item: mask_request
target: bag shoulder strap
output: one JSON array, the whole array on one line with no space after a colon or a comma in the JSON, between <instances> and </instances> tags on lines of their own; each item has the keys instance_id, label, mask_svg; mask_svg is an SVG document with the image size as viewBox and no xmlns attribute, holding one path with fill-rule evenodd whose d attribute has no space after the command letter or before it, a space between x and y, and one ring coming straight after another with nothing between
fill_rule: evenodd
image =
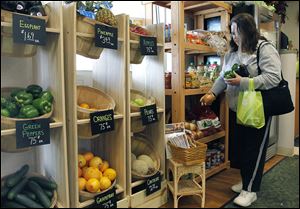
<instances>
[{"instance_id":1,"label":"bag shoulder strap","mask_svg":"<svg viewBox=\"0 0 300 209\"><path fill-rule=\"evenodd\" d=\"M257 50L257 54L256 58L257 60L258 74L259 76L261 74L261 70L259 66L259 59L260 49L262 45L262 44L267 43L265 44L269 44L273 45L271 43L265 40L263 40L259 45ZM282 80L284 80L282 72L282 71L281 69L281 74Z\"/></svg>"}]
</instances>

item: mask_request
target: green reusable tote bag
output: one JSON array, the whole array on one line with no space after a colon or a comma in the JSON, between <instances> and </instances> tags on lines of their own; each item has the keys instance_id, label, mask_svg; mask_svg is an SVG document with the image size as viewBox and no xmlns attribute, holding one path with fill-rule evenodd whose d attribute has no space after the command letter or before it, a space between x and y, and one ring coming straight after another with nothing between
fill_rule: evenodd
<instances>
[{"instance_id":1,"label":"green reusable tote bag","mask_svg":"<svg viewBox=\"0 0 300 209\"><path fill-rule=\"evenodd\" d=\"M262 96L260 91L255 91L254 85L254 81L253 79L249 79L249 90L247 91L242 91L239 93L237 111L237 123L246 126L253 127L258 129L262 128L265 124L265 120L263 102Z\"/></svg>"}]
</instances>

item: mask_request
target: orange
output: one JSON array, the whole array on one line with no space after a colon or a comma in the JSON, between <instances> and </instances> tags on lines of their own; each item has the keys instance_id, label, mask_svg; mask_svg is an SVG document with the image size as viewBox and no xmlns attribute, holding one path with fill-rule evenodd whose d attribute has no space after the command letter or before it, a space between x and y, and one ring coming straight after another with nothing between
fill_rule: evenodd
<instances>
[{"instance_id":1,"label":"orange","mask_svg":"<svg viewBox=\"0 0 300 209\"><path fill-rule=\"evenodd\" d=\"M111 182L112 181L115 180L117 175L116 171L113 169L112 168L108 168L108 170L107 168L103 174L103 176L105 176L109 178Z\"/></svg>"},{"instance_id":2,"label":"orange","mask_svg":"<svg viewBox=\"0 0 300 209\"><path fill-rule=\"evenodd\" d=\"M82 168L81 167L82 172L82 176L83 178L85 174L88 167L86 166Z\"/></svg>"},{"instance_id":3,"label":"orange","mask_svg":"<svg viewBox=\"0 0 300 209\"><path fill-rule=\"evenodd\" d=\"M109 178L104 176L104 178L103 176L100 180L100 188L102 191L107 189L111 186L111 182Z\"/></svg>"},{"instance_id":4,"label":"orange","mask_svg":"<svg viewBox=\"0 0 300 209\"><path fill-rule=\"evenodd\" d=\"M96 178L96 179L100 180L101 176L102 178L102 173L96 168L92 167L88 167L90 168L87 168L86 173L85 171L84 177L87 181L88 180L92 178Z\"/></svg>"},{"instance_id":5,"label":"orange","mask_svg":"<svg viewBox=\"0 0 300 209\"><path fill-rule=\"evenodd\" d=\"M95 178L92 178L88 180L86 184L86 190L89 192L94 193L98 192L100 188L100 184L99 180Z\"/></svg>"},{"instance_id":6,"label":"orange","mask_svg":"<svg viewBox=\"0 0 300 209\"><path fill-rule=\"evenodd\" d=\"M109 168L109 163L107 161L103 161L103 163L104 164L100 165L99 169L102 173L107 169Z\"/></svg>"},{"instance_id":7,"label":"orange","mask_svg":"<svg viewBox=\"0 0 300 209\"><path fill-rule=\"evenodd\" d=\"M101 158L97 156L94 157L90 160L89 165L91 167L98 168L99 169L101 164L103 163Z\"/></svg>"},{"instance_id":8,"label":"orange","mask_svg":"<svg viewBox=\"0 0 300 209\"><path fill-rule=\"evenodd\" d=\"M81 168L85 166L86 165L86 161L83 155L79 154L78 157L78 166Z\"/></svg>"},{"instance_id":9,"label":"orange","mask_svg":"<svg viewBox=\"0 0 300 209\"><path fill-rule=\"evenodd\" d=\"M85 152L87 153L83 154L84 158L86 159L87 163L94 157L94 154L91 152Z\"/></svg>"},{"instance_id":10,"label":"orange","mask_svg":"<svg viewBox=\"0 0 300 209\"><path fill-rule=\"evenodd\" d=\"M79 105L81 106L80 107L87 109L90 109L90 107L87 103L83 103Z\"/></svg>"},{"instance_id":11,"label":"orange","mask_svg":"<svg viewBox=\"0 0 300 209\"><path fill-rule=\"evenodd\" d=\"M87 181L85 180L87 179L81 178L78 179L79 191L81 191L85 190Z\"/></svg>"},{"instance_id":12,"label":"orange","mask_svg":"<svg viewBox=\"0 0 300 209\"><path fill-rule=\"evenodd\" d=\"M82 175L82 170L79 166L78 168L78 177L81 177Z\"/></svg>"}]
</instances>

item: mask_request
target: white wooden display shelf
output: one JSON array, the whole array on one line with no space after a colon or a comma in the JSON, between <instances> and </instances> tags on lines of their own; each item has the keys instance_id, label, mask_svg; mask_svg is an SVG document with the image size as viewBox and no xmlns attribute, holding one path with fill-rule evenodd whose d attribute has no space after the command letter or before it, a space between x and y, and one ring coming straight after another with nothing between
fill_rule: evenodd
<instances>
[{"instance_id":1,"label":"white wooden display shelf","mask_svg":"<svg viewBox=\"0 0 300 209\"><path fill-rule=\"evenodd\" d=\"M8 129L4 130L1 130L1 136L4 136L16 134L16 129ZM63 127L64 123L63 125L63 122L54 122L50 123L50 129L53 129Z\"/></svg>"},{"instance_id":2,"label":"white wooden display shelf","mask_svg":"<svg viewBox=\"0 0 300 209\"><path fill-rule=\"evenodd\" d=\"M92 42L92 48L96 50L101 50L100 58L94 57L93 60L94 66L93 66L90 86L100 90L111 97L115 103L114 115L115 123L115 130L110 132L100 134L100 137L90 140L82 140L77 136L81 136L78 132L80 126L89 124L91 119L78 119L77 114L77 75L76 70L80 70L76 64L78 48L83 47L78 44L78 38L88 39L93 42L95 35L91 32L81 33L85 27L77 28L78 24L78 20L76 10L76 3L74 3L64 5L64 48L69 53L64 54L66 60L65 64L66 82L66 91L69 96L65 99L68 107L66 114L67 116L67 132L69 141L68 146L68 157L70 160L68 166L70 181L70 203L71 207L76 208L86 207L93 204L94 200L80 202L78 186L78 168L77 157L80 150L90 151L96 156L100 157L108 162L111 168L115 169L117 173L117 192L119 200L118 207L129 207L129 196L127 192L127 176L126 164L127 160L126 143L126 129L127 115L125 102L127 98L126 95L126 59L127 35L125 31L127 30L127 20L126 15L117 15L118 43L118 50L95 47ZM89 62L88 57L86 61Z\"/></svg>"},{"instance_id":3,"label":"white wooden display shelf","mask_svg":"<svg viewBox=\"0 0 300 209\"><path fill-rule=\"evenodd\" d=\"M22 57L6 56L1 53L1 88L9 86L16 87L25 87L31 84L38 84L45 90L49 90L53 95L55 103L53 113L50 122L50 144L43 146L38 146L25 152L11 153L5 152L1 152L1 177L12 173L25 164L30 166L30 172L35 172L53 179L57 183L58 187L57 191L58 197L56 207L66 208L70 206L69 191L69 178L67 166L67 140L66 136L65 97L63 42L62 2L48 2L51 12L46 26L47 36L46 45L42 46L37 46L36 53L29 57ZM11 129L1 130L1 138L9 137L13 139L17 129ZM1 28L9 27L12 28L12 23L1 22ZM18 44L18 47L12 45L12 50L17 51L26 44Z\"/></svg>"},{"instance_id":4,"label":"white wooden display shelf","mask_svg":"<svg viewBox=\"0 0 300 209\"><path fill-rule=\"evenodd\" d=\"M202 191L202 187L194 180L180 180L178 184L178 190L177 195L182 196L194 195L196 193L200 193ZM169 183L168 181L168 186L172 193L174 193L174 183L175 182L171 181Z\"/></svg>"},{"instance_id":5,"label":"white wooden display shelf","mask_svg":"<svg viewBox=\"0 0 300 209\"><path fill-rule=\"evenodd\" d=\"M136 180L131 183L131 187L132 189L141 185L145 183L147 181L145 180ZM164 172L162 171L159 171L161 174L162 177L164 174Z\"/></svg>"}]
</instances>

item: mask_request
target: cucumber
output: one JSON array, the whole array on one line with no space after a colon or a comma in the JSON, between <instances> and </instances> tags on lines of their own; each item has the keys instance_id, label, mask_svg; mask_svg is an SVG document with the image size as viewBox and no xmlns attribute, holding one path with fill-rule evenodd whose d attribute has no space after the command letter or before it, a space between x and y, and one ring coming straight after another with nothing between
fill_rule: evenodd
<instances>
[{"instance_id":1,"label":"cucumber","mask_svg":"<svg viewBox=\"0 0 300 209\"><path fill-rule=\"evenodd\" d=\"M19 183L16 185L8 192L7 199L12 200L14 199L17 194L21 192L27 183L28 182L27 178L23 178L20 183Z\"/></svg>"},{"instance_id":2,"label":"cucumber","mask_svg":"<svg viewBox=\"0 0 300 209\"><path fill-rule=\"evenodd\" d=\"M3 205L3 208L26 208L26 207L18 203L11 201L5 201Z\"/></svg>"},{"instance_id":3,"label":"cucumber","mask_svg":"<svg viewBox=\"0 0 300 209\"><path fill-rule=\"evenodd\" d=\"M29 181L27 185L28 185L29 189L34 193L39 201L45 208L49 208L51 206L51 202L50 200L45 193L41 187L34 181Z\"/></svg>"},{"instance_id":4,"label":"cucumber","mask_svg":"<svg viewBox=\"0 0 300 209\"><path fill-rule=\"evenodd\" d=\"M49 190L44 190L44 191L48 198L49 197L51 200L53 196L53 192Z\"/></svg>"},{"instance_id":5,"label":"cucumber","mask_svg":"<svg viewBox=\"0 0 300 209\"><path fill-rule=\"evenodd\" d=\"M1 198L7 197L6 196L8 193L10 189L9 187L8 189L8 187L4 185L4 186L1 187Z\"/></svg>"},{"instance_id":6,"label":"cucumber","mask_svg":"<svg viewBox=\"0 0 300 209\"><path fill-rule=\"evenodd\" d=\"M29 169L29 167L27 164L25 165L19 170L7 178L6 182L6 186L9 187L14 187L27 173Z\"/></svg>"},{"instance_id":7,"label":"cucumber","mask_svg":"<svg viewBox=\"0 0 300 209\"><path fill-rule=\"evenodd\" d=\"M50 190L53 190L57 189L57 184L55 182L48 180L43 177L31 177L28 179L34 181L39 184L42 188Z\"/></svg>"},{"instance_id":8,"label":"cucumber","mask_svg":"<svg viewBox=\"0 0 300 209\"><path fill-rule=\"evenodd\" d=\"M32 192L27 190L23 190L25 191L22 191L22 194L26 195L28 197L33 200L36 200L36 195Z\"/></svg>"},{"instance_id":9,"label":"cucumber","mask_svg":"<svg viewBox=\"0 0 300 209\"><path fill-rule=\"evenodd\" d=\"M43 206L27 197L27 196L22 194L18 194L15 198L14 200L18 203L30 208L43 208Z\"/></svg>"}]
</instances>

